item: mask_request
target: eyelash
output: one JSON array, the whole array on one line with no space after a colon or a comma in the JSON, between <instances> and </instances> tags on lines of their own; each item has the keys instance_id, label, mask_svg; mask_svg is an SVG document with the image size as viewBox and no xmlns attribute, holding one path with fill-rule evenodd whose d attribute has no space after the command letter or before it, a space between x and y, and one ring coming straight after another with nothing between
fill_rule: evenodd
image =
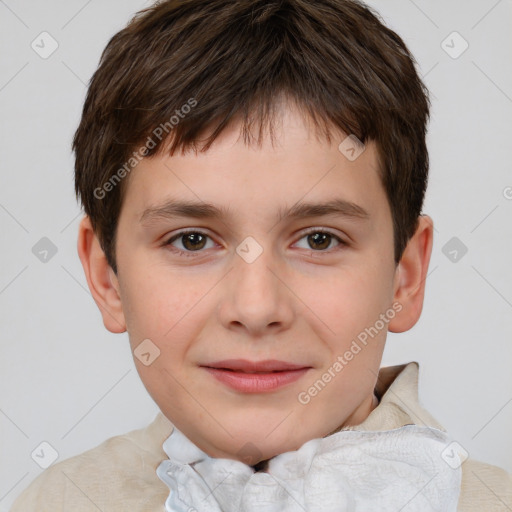
<instances>
[{"instance_id":1,"label":"eyelash","mask_svg":"<svg viewBox=\"0 0 512 512\"><path fill-rule=\"evenodd\" d=\"M173 253L180 257L197 257L195 253L205 252L200 250L196 251L183 251L172 246L172 243L187 234L193 233L201 235L211 239L211 238L208 234L196 229L190 229L181 231L174 235L162 245L170 248ZM311 234L322 233L329 235L334 239L339 242L339 246L336 247L340 250L344 247L349 246L346 242L332 232L321 228L314 228L302 233L298 241ZM319 253L329 253L337 250L336 248L328 250L316 250L311 249L312 252Z\"/></svg>"}]
</instances>

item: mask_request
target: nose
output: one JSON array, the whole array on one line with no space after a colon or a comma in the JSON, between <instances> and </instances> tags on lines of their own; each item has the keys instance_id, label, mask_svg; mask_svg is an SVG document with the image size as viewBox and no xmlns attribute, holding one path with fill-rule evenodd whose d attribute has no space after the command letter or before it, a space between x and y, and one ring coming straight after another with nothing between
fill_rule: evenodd
<instances>
[{"instance_id":1,"label":"nose","mask_svg":"<svg viewBox=\"0 0 512 512\"><path fill-rule=\"evenodd\" d=\"M287 277L286 266L280 262L270 249L263 249L263 243L256 246L253 239L245 247L242 243L233 259L233 267L226 277L226 284L223 293L219 310L220 319L226 328L244 330L252 336L256 337L276 333L289 328L295 315L294 304L294 296L287 283Z\"/></svg>"}]
</instances>

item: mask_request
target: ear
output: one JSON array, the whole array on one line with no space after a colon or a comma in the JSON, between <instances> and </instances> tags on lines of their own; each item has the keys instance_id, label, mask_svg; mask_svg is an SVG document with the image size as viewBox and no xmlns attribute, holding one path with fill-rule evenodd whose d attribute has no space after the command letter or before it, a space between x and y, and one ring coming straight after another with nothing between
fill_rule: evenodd
<instances>
[{"instance_id":1,"label":"ear","mask_svg":"<svg viewBox=\"0 0 512 512\"><path fill-rule=\"evenodd\" d=\"M416 323L421 315L423 304L426 278L432 250L433 238L433 221L428 215L421 215L415 233L408 243L395 272L394 283L394 300L402 305L402 310L388 323L388 331L393 332L403 332L412 328Z\"/></svg>"},{"instance_id":2,"label":"ear","mask_svg":"<svg viewBox=\"0 0 512 512\"><path fill-rule=\"evenodd\" d=\"M97 237L93 230L89 217L85 216L80 223L78 237L77 249L86 277L90 291L102 315L105 327L112 333L121 333L126 331L126 324L121 302L120 296L118 279L108 263Z\"/></svg>"}]
</instances>

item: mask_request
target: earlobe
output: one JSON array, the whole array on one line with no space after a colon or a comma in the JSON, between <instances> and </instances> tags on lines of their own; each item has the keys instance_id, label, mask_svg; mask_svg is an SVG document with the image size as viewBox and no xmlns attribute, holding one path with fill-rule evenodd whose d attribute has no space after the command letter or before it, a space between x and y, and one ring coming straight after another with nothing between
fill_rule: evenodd
<instances>
[{"instance_id":1,"label":"earlobe","mask_svg":"<svg viewBox=\"0 0 512 512\"><path fill-rule=\"evenodd\" d=\"M121 301L119 284L117 278L108 263L104 252L96 235L93 230L89 217L85 215L80 224L79 229L77 246L78 252L84 271L90 291L102 315L104 325L110 332L117 333L121 333L126 331L126 324Z\"/></svg>"},{"instance_id":2,"label":"earlobe","mask_svg":"<svg viewBox=\"0 0 512 512\"><path fill-rule=\"evenodd\" d=\"M401 304L402 309L388 325L388 331L393 332L403 332L412 328L417 322L421 314L423 304L426 278L432 250L433 238L433 221L428 215L420 215L418 225L415 233L409 241L395 272L394 289L394 297L393 301Z\"/></svg>"}]
</instances>

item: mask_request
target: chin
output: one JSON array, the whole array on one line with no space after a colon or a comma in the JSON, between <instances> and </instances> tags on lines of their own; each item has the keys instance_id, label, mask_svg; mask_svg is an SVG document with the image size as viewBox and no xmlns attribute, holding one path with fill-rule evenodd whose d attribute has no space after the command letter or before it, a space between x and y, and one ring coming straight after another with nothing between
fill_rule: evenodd
<instances>
[{"instance_id":1,"label":"chin","mask_svg":"<svg viewBox=\"0 0 512 512\"><path fill-rule=\"evenodd\" d=\"M249 465L253 465L285 452L297 450L305 442L310 439L305 432L301 432L301 436L297 438L293 437L290 433L284 430L278 433L274 426L274 431L261 429L253 423L252 430L244 428L243 433L236 434L231 432L235 437L230 439L228 445L221 447L230 452L228 457L244 462ZM228 455L221 455L225 457Z\"/></svg>"}]
</instances>

